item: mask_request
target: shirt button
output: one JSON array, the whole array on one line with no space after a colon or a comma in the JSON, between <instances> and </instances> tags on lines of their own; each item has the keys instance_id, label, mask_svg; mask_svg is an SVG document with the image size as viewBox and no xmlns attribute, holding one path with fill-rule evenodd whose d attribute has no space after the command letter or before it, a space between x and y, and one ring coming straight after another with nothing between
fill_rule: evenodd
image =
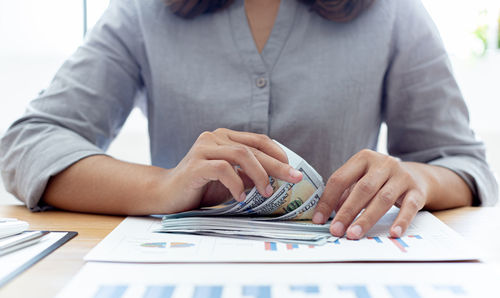
<instances>
[{"instance_id":1,"label":"shirt button","mask_svg":"<svg viewBox=\"0 0 500 298\"><path fill-rule=\"evenodd\" d=\"M256 86L259 88L263 88L267 85L267 81L264 77L260 77L258 78L257 78L256 82Z\"/></svg>"}]
</instances>

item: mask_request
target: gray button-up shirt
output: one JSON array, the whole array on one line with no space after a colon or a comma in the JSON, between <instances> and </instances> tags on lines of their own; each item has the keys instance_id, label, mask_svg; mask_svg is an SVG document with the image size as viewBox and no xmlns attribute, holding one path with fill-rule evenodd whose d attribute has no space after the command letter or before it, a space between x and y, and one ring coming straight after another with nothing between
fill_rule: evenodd
<instances>
[{"instance_id":1,"label":"gray button-up shirt","mask_svg":"<svg viewBox=\"0 0 500 298\"><path fill-rule=\"evenodd\" d=\"M446 167L454 171L466 181L479 201L487 205L497 200L497 185L485 161L484 147L469 128L467 109L453 76L448 59L435 26L419 0L378 0L358 18L348 23L337 23L325 20L296 0L282 0L272 33L261 54L257 51L246 18L243 0L238 0L226 10L186 20L173 15L161 0L114 0L85 42L61 68L46 91L31 103L25 115L8 130L1 143L1 169L6 188L34 210L40 210L39 201L49 178L86 156L103 153L119 131L134 105L142 104L148 117L152 164L171 169L182 159L201 132L221 127L266 134L297 152L327 178L350 157L363 148L375 148L381 123L386 121L388 128L388 152L406 161L416 161Z\"/></svg>"}]
</instances>

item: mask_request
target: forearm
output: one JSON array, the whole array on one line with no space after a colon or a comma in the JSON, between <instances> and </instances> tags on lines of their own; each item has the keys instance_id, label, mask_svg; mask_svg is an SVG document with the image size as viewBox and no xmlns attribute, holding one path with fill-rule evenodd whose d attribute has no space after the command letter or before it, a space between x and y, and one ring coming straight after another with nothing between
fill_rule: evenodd
<instances>
[{"instance_id":1,"label":"forearm","mask_svg":"<svg viewBox=\"0 0 500 298\"><path fill-rule=\"evenodd\" d=\"M121 161L102 155L96 155L81 160L49 180L43 199L48 205L67 210L85 212L113 214L140 215L169 212L171 209L165 197L160 198L159 191L168 180L170 171L157 167L134 164Z\"/></svg>"},{"instance_id":2,"label":"forearm","mask_svg":"<svg viewBox=\"0 0 500 298\"><path fill-rule=\"evenodd\" d=\"M403 162L404 166L409 168L415 175L421 183L428 185L427 192L427 198L424 209L431 210L440 210L471 205L473 200L472 192L464 180L455 173L447 168L420 163L408 162Z\"/></svg>"}]
</instances>

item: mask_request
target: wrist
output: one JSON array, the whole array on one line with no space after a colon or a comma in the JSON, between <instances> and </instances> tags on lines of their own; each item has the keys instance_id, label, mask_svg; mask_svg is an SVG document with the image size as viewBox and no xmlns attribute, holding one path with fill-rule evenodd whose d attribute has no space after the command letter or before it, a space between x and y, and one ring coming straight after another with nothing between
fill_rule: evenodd
<instances>
[{"instance_id":1,"label":"wrist","mask_svg":"<svg viewBox=\"0 0 500 298\"><path fill-rule=\"evenodd\" d=\"M413 178L416 184L418 189L422 192L422 195L425 201L424 208L426 207L434 201L436 196L437 190L438 181L431 168L432 166L426 164L414 162L402 162L403 167L407 169L407 170Z\"/></svg>"},{"instance_id":2,"label":"wrist","mask_svg":"<svg viewBox=\"0 0 500 298\"><path fill-rule=\"evenodd\" d=\"M145 206L149 214L157 214L170 213L172 209L172 201L174 201L171 197L173 192L171 190L175 189L175 182L173 181L172 169L166 169L154 166L150 166L148 174L143 181L141 189L144 189L144 196L146 199L147 206Z\"/></svg>"},{"instance_id":3,"label":"wrist","mask_svg":"<svg viewBox=\"0 0 500 298\"><path fill-rule=\"evenodd\" d=\"M424 208L428 210L438 210L466 206L470 206L472 203L472 193L470 189L463 179L451 170L440 166L436 166L422 163L412 162L404 162L405 166L409 169L417 182L424 192L425 203Z\"/></svg>"}]
</instances>

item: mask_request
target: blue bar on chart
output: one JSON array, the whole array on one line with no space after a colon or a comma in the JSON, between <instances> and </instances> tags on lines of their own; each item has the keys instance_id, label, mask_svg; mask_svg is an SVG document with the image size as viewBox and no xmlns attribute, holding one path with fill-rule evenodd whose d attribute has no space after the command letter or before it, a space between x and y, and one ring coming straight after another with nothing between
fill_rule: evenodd
<instances>
[{"instance_id":1,"label":"blue bar on chart","mask_svg":"<svg viewBox=\"0 0 500 298\"><path fill-rule=\"evenodd\" d=\"M386 287L392 297L397 298L419 298L421 297L413 286L407 285L397 285L395 286L388 286Z\"/></svg>"},{"instance_id":2,"label":"blue bar on chart","mask_svg":"<svg viewBox=\"0 0 500 298\"><path fill-rule=\"evenodd\" d=\"M154 248L166 248L166 242L146 242L148 243L143 243L140 245L141 247Z\"/></svg>"},{"instance_id":3,"label":"blue bar on chart","mask_svg":"<svg viewBox=\"0 0 500 298\"><path fill-rule=\"evenodd\" d=\"M271 287L269 286L243 286L242 293L243 296L255 298L270 298L271 296Z\"/></svg>"},{"instance_id":4,"label":"blue bar on chart","mask_svg":"<svg viewBox=\"0 0 500 298\"><path fill-rule=\"evenodd\" d=\"M353 285L349 286L338 286L338 289L341 291L349 291L353 293L356 298L370 298L371 296L369 293L367 288L363 285Z\"/></svg>"},{"instance_id":5,"label":"blue bar on chart","mask_svg":"<svg viewBox=\"0 0 500 298\"><path fill-rule=\"evenodd\" d=\"M319 294L320 292L319 287L315 285L307 285L303 286L292 285L291 284L290 289L292 292L300 292L310 294Z\"/></svg>"},{"instance_id":6,"label":"blue bar on chart","mask_svg":"<svg viewBox=\"0 0 500 298\"><path fill-rule=\"evenodd\" d=\"M465 296L467 294L465 290L461 287L463 286L455 285L434 285L433 288L440 291L445 291L450 292L456 295L463 295Z\"/></svg>"},{"instance_id":7,"label":"blue bar on chart","mask_svg":"<svg viewBox=\"0 0 500 298\"><path fill-rule=\"evenodd\" d=\"M101 285L98 290L94 296L94 298L121 298L128 286L126 285Z\"/></svg>"},{"instance_id":8,"label":"blue bar on chart","mask_svg":"<svg viewBox=\"0 0 500 298\"><path fill-rule=\"evenodd\" d=\"M381 239L379 238L381 237L367 237L367 239L374 240L378 243L383 243Z\"/></svg>"},{"instance_id":9,"label":"blue bar on chart","mask_svg":"<svg viewBox=\"0 0 500 298\"><path fill-rule=\"evenodd\" d=\"M265 245L265 250L268 251L277 251L277 246L276 242L266 242L264 243Z\"/></svg>"},{"instance_id":10,"label":"blue bar on chart","mask_svg":"<svg viewBox=\"0 0 500 298\"><path fill-rule=\"evenodd\" d=\"M401 238L389 238L392 243L402 252L405 253L407 252L405 248L409 247L408 246Z\"/></svg>"},{"instance_id":11,"label":"blue bar on chart","mask_svg":"<svg viewBox=\"0 0 500 298\"><path fill-rule=\"evenodd\" d=\"M220 298L222 295L223 286L196 286L194 291L193 298Z\"/></svg>"},{"instance_id":12,"label":"blue bar on chart","mask_svg":"<svg viewBox=\"0 0 500 298\"><path fill-rule=\"evenodd\" d=\"M396 238L394 239L404 247L408 247L408 244L405 243L407 242L405 242L400 238Z\"/></svg>"},{"instance_id":13,"label":"blue bar on chart","mask_svg":"<svg viewBox=\"0 0 500 298\"><path fill-rule=\"evenodd\" d=\"M175 288L175 286L169 285L162 285L160 286L148 286L143 296L143 298L171 298L174 292Z\"/></svg>"}]
</instances>

